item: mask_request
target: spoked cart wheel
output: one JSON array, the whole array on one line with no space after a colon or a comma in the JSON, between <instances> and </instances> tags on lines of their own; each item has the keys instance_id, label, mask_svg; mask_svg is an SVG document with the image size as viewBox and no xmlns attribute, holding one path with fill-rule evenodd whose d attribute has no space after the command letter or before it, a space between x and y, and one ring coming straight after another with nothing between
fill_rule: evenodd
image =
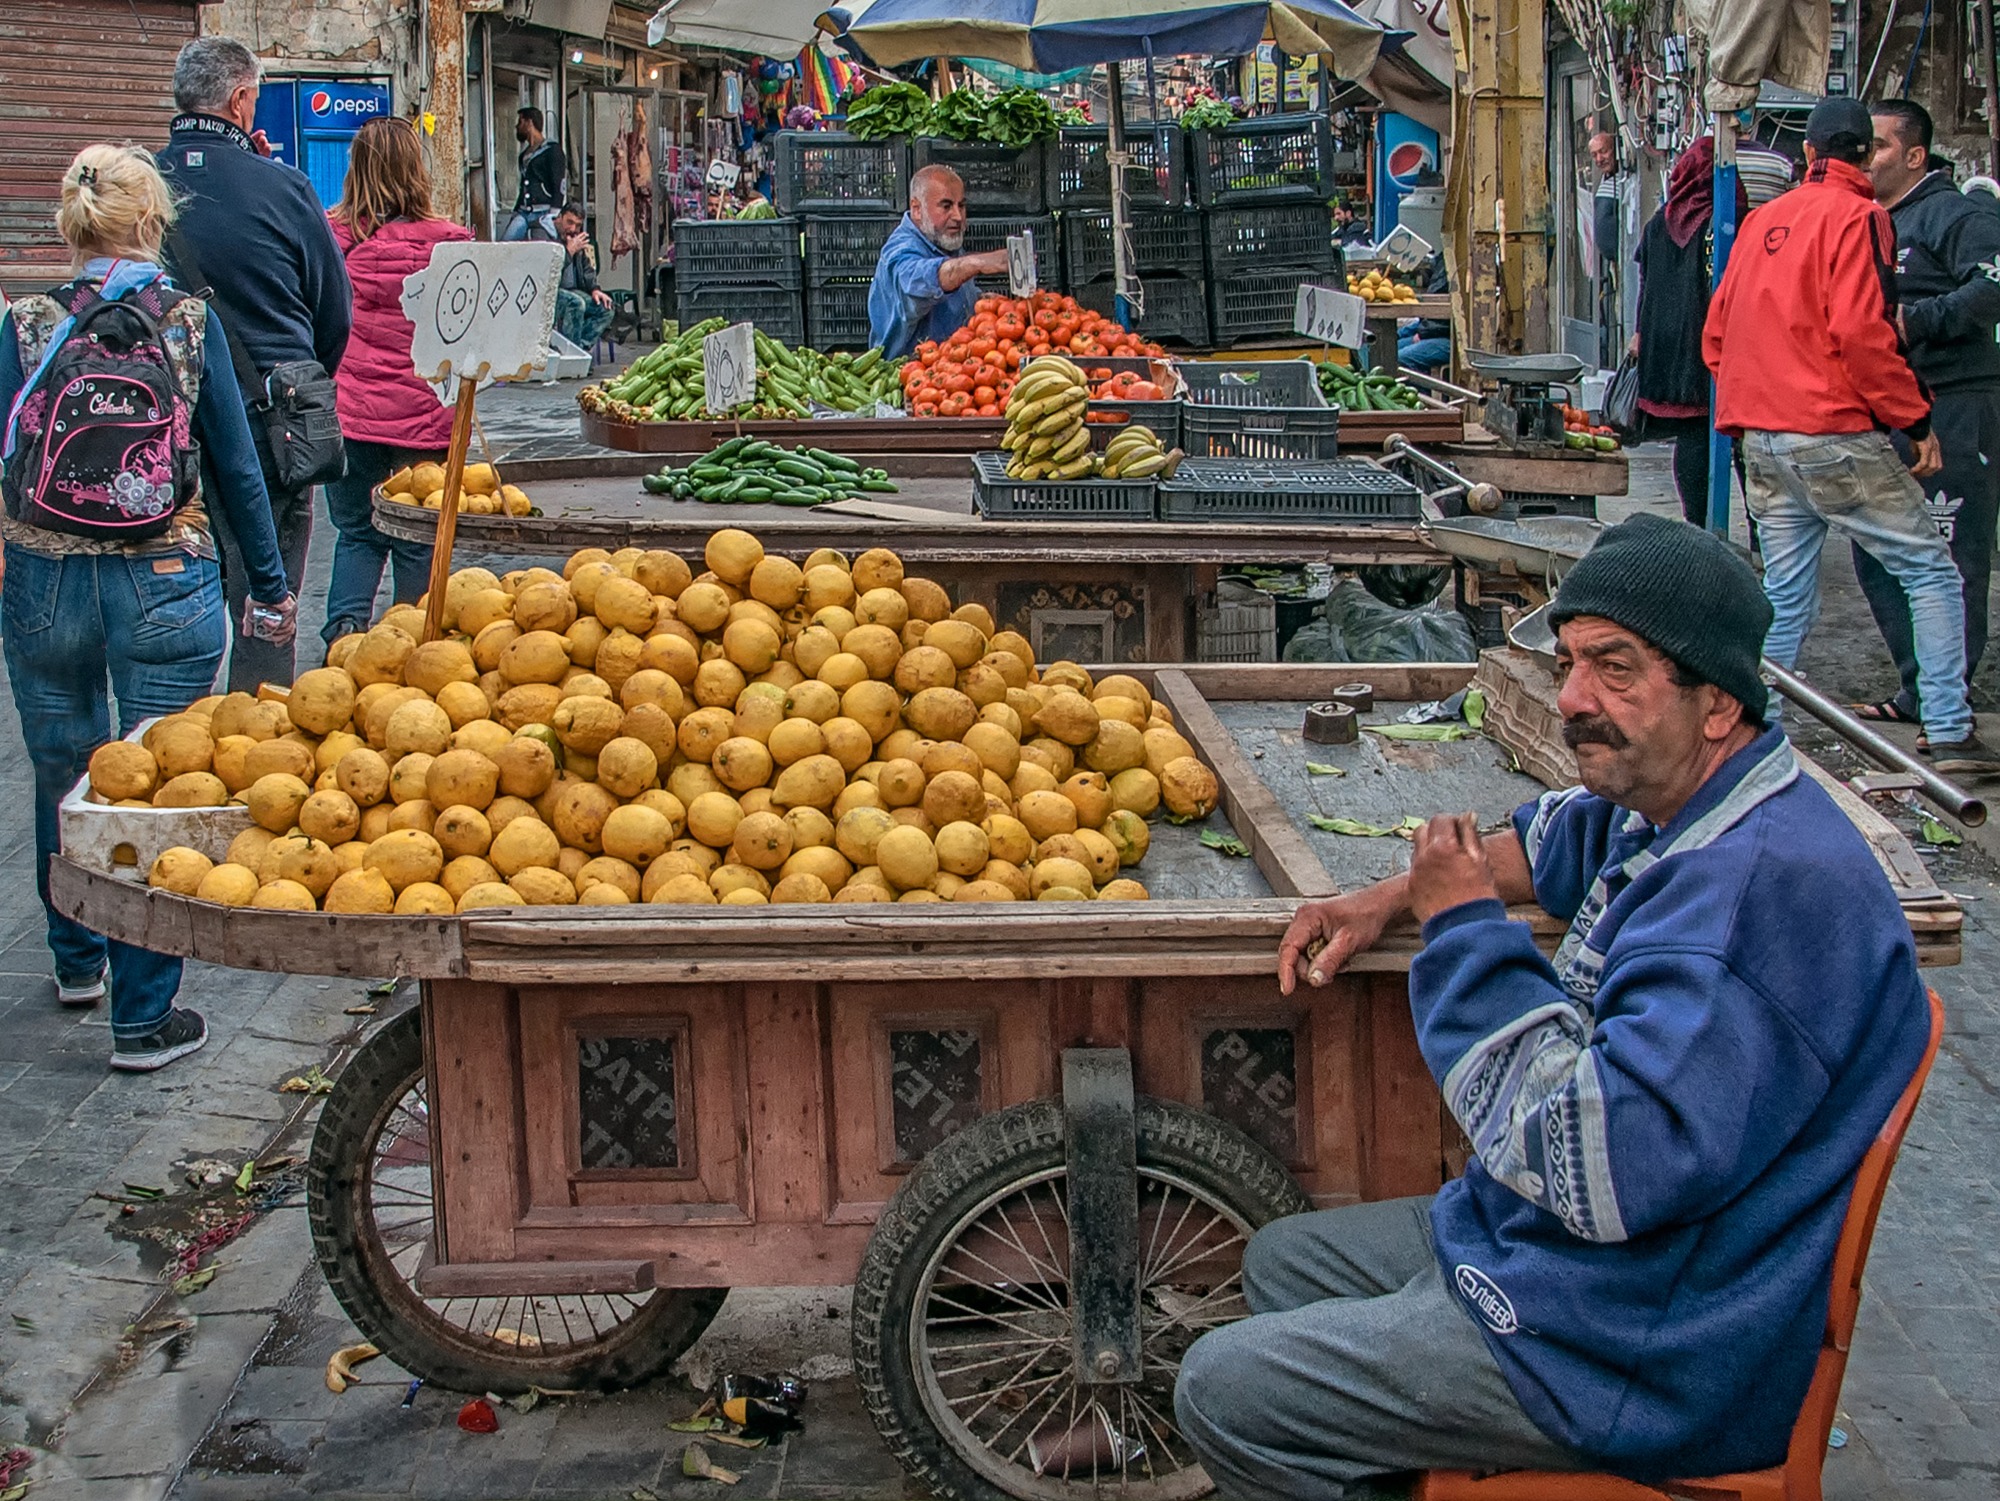
<instances>
[{"instance_id":1,"label":"spoked cart wheel","mask_svg":"<svg viewBox=\"0 0 2000 1501\"><path fill-rule=\"evenodd\" d=\"M1141 1376L1129 1384L1082 1384L1073 1371L1074 1303L1070 1273L1071 1198L1062 1102L1035 1101L992 1114L933 1149L892 1199L871 1240L856 1286L853 1330L856 1370L868 1410L892 1451L933 1493L961 1501L1005 1496L1035 1501L1074 1501L1107 1493L1148 1501L1191 1501L1212 1491L1212 1484L1175 1424L1172 1396L1181 1358L1200 1333L1245 1316L1240 1263L1251 1232L1273 1219L1312 1207L1281 1164L1235 1128L1184 1106L1140 1097L1136 1102Z\"/></svg>"},{"instance_id":2,"label":"spoked cart wheel","mask_svg":"<svg viewBox=\"0 0 2000 1501\"><path fill-rule=\"evenodd\" d=\"M353 1058L329 1094L313 1140L308 1210L317 1260L336 1298L366 1338L412 1373L449 1390L517 1394L529 1390L619 1389L642 1383L664 1370L697 1339L724 1302L725 1290L654 1290L633 1294L425 1297L413 1281L433 1231L432 1143L419 1011L413 1009L387 1023Z\"/></svg>"}]
</instances>

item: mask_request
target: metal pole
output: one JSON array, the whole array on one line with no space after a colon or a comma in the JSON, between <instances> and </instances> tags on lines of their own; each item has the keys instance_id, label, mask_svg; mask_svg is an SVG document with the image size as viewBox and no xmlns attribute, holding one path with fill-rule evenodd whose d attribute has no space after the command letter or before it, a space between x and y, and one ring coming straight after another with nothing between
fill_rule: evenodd
<instances>
[{"instance_id":1,"label":"metal pole","mask_svg":"<svg viewBox=\"0 0 2000 1501\"><path fill-rule=\"evenodd\" d=\"M2000 64L2000 51L1994 35L1994 11L1992 0L1980 0L1979 11L1984 43L1981 61L1985 75L1985 102L1989 139L1989 171L2000 177L2000 78L1996 78L1996 64Z\"/></svg>"},{"instance_id":2,"label":"metal pole","mask_svg":"<svg viewBox=\"0 0 2000 1501\"><path fill-rule=\"evenodd\" d=\"M1887 769L1911 775L1921 783L1926 796L1970 828L1984 824L1987 814L1985 802L1938 774L1930 765L1906 752L1784 668L1764 658L1760 668L1783 696L1823 722L1848 742Z\"/></svg>"},{"instance_id":3,"label":"metal pole","mask_svg":"<svg viewBox=\"0 0 2000 1501\"><path fill-rule=\"evenodd\" d=\"M1133 311L1129 297L1130 275L1128 252L1131 218L1126 176L1127 158L1125 121L1121 69L1116 61L1106 64L1108 92L1107 129L1107 155L1109 164L1113 222L1114 310L1118 323L1129 330L1133 325Z\"/></svg>"},{"instance_id":4,"label":"metal pole","mask_svg":"<svg viewBox=\"0 0 2000 1501\"><path fill-rule=\"evenodd\" d=\"M1736 163L1737 121L1734 114L1720 114L1715 119L1715 165L1713 177L1713 289L1721 283L1738 229L1736 199L1738 172ZM1730 438L1714 430L1716 387L1711 380L1708 529L1726 539L1729 534L1729 506L1733 468L1733 445Z\"/></svg>"}]
</instances>

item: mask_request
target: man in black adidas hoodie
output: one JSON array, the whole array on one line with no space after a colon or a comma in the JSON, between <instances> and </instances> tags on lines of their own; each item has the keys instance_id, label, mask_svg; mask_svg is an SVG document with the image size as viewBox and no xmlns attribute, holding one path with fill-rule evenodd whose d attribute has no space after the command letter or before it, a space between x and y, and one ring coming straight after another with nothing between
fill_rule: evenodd
<instances>
[{"instance_id":1,"label":"man in black adidas hoodie","mask_svg":"<svg viewBox=\"0 0 2000 1501\"><path fill-rule=\"evenodd\" d=\"M1876 139L1869 168L1877 199L1891 214L1897 241L1896 309L1913 370L1934 392L1932 421L1942 449L1943 468L1923 482L1928 509L1948 539L1963 582L1968 682L1987 644L1989 583L2000 504L2000 295L2000 217L1989 199L1962 194L1928 154L1934 128L1928 112L1910 101L1892 100L1870 105ZM1909 608L1902 589L1880 564L1857 546L1853 556L1859 580L1901 676L1899 693L1882 703L1856 706L1863 718L1920 721Z\"/></svg>"}]
</instances>

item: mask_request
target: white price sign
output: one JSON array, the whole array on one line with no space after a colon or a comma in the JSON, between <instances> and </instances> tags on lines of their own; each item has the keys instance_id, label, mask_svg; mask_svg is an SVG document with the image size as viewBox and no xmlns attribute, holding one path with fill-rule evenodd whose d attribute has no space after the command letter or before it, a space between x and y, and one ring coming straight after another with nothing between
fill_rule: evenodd
<instances>
[{"instance_id":1,"label":"white price sign","mask_svg":"<svg viewBox=\"0 0 2000 1501\"><path fill-rule=\"evenodd\" d=\"M1026 298L1032 296L1038 288L1033 231L1023 231L1007 238L1008 269L1011 295L1016 298Z\"/></svg>"},{"instance_id":2,"label":"white price sign","mask_svg":"<svg viewBox=\"0 0 2000 1501\"><path fill-rule=\"evenodd\" d=\"M1365 341L1366 304L1362 299L1343 290L1310 283L1300 283L1295 308L1294 330L1303 336L1353 349L1360 349Z\"/></svg>"},{"instance_id":3,"label":"white price sign","mask_svg":"<svg viewBox=\"0 0 2000 1501\"><path fill-rule=\"evenodd\" d=\"M752 325L746 322L736 324L706 336L703 342L704 401L709 412L721 415L755 399L756 359Z\"/></svg>"}]
</instances>

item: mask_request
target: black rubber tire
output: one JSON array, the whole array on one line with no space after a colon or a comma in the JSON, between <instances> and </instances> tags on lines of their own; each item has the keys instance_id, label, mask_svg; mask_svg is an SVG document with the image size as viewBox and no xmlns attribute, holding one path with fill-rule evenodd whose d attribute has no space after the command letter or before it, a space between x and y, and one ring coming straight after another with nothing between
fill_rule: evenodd
<instances>
[{"instance_id":1,"label":"black rubber tire","mask_svg":"<svg viewBox=\"0 0 2000 1501\"><path fill-rule=\"evenodd\" d=\"M385 1024L351 1059L328 1096L313 1139L308 1180L309 1220L317 1261L335 1297L364 1336L412 1374L447 1390L514 1395L536 1387L551 1390L619 1390L640 1384L664 1372L700 1335L722 1307L726 1289L662 1290L602 1337L546 1355L510 1350L466 1337L435 1314L401 1277L375 1239L365 1204L366 1168L390 1109L420 1080L424 1065L420 1012L415 1007Z\"/></svg>"},{"instance_id":2,"label":"black rubber tire","mask_svg":"<svg viewBox=\"0 0 2000 1501\"><path fill-rule=\"evenodd\" d=\"M931 1152L894 1195L875 1228L857 1278L852 1315L853 1358L864 1404L891 1453L930 1493L954 1501L992 1501L1009 1495L967 1464L934 1425L918 1392L909 1335L910 1315L931 1258L952 1226L976 1205L1015 1184L1066 1163L1061 1102L1040 1099L994 1113L956 1134ZM1141 1096L1136 1102L1139 1165L1171 1171L1233 1208L1252 1229L1313 1206L1280 1161L1229 1124L1183 1105Z\"/></svg>"}]
</instances>

